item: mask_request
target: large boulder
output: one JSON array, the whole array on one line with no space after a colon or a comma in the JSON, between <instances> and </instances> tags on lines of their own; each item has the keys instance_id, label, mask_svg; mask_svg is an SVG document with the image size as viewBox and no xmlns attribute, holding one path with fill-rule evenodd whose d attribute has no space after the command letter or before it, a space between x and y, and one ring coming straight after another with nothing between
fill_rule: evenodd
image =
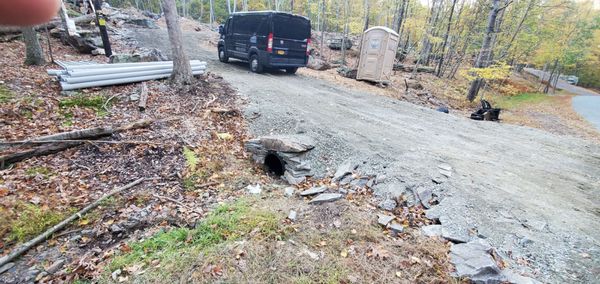
<instances>
[{"instance_id":1,"label":"large boulder","mask_svg":"<svg viewBox=\"0 0 600 284\"><path fill-rule=\"evenodd\" d=\"M145 62L164 61L168 60L166 56L164 56L160 50L155 48L149 49L143 48L138 50L137 50L130 54L114 54L110 56L109 63L130 63Z\"/></svg>"}]
</instances>

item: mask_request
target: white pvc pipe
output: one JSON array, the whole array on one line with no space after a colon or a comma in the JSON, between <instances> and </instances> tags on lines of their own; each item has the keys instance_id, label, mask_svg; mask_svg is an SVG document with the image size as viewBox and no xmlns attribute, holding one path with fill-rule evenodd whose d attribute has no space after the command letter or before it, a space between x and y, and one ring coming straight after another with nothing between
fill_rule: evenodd
<instances>
[{"instance_id":1,"label":"white pvc pipe","mask_svg":"<svg viewBox=\"0 0 600 284\"><path fill-rule=\"evenodd\" d=\"M173 61L155 61L153 62L146 62L126 63L104 64L87 64L69 65L67 64L65 69L69 71L85 69L113 68L128 67L150 66L161 65L168 65L172 66ZM190 60L190 65L195 65L202 64L206 65L206 62L197 60Z\"/></svg>"},{"instance_id":2,"label":"white pvc pipe","mask_svg":"<svg viewBox=\"0 0 600 284\"><path fill-rule=\"evenodd\" d=\"M164 65L152 65L148 66L127 67L111 68L103 68L92 70L80 70L66 71L70 77L82 77L87 76L102 75L120 73L145 71L165 69ZM204 64L194 64L190 67L198 67L200 66L205 68L207 66ZM168 66L172 68L172 65L168 65Z\"/></svg>"},{"instance_id":3,"label":"white pvc pipe","mask_svg":"<svg viewBox=\"0 0 600 284\"><path fill-rule=\"evenodd\" d=\"M86 76L80 77L75 77L61 76L61 80L71 84L87 82L107 80L114 79L145 76L152 75L157 75L165 73L172 73L173 68L164 68L164 69L135 72L116 73L101 75ZM207 68L203 66L194 66L191 71L202 71Z\"/></svg>"},{"instance_id":4,"label":"white pvc pipe","mask_svg":"<svg viewBox=\"0 0 600 284\"><path fill-rule=\"evenodd\" d=\"M172 74L166 73L164 74L154 75L135 77L124 78L107 80L88 82L79 83L75 84L71 84L66 82L61 82L61 86L64 91L86 88L104 86L123 84L153 80L167 78ZM193 75L197 75L204 74L204 71L193 71Z\"/></svg>"}]
</instances>

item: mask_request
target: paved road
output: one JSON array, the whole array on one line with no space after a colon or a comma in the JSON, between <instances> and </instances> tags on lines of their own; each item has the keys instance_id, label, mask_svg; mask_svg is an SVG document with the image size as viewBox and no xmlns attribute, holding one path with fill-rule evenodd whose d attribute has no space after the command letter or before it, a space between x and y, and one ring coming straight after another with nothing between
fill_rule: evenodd
<instances>
[{"instance_id":1,"label":"paved road","mask_svg":"<svg viewBox=\"0 0 600 284\"><path fill-rule=\"evenodd\" d=\"M572 85L563 80L559 79L557 85L558 88L565 90L573 94L579 95L573 99L572 102L573 109L592 124L600 131L600 94L584 88ZM531 68L524 68L525 71L538 77L539 78L543 75L547 79L551 75L547 72Z\"/></svg>"},{"instance_id":2,"label":"paved road","mask_svg":"<svg viewBox=\"0 0 600 284\"><path fill-rule=\"evenodd\" d=\"M303 133L313 137L318 143L310 155L313 168L320 174L331 172L346 159L360 161L361 172L378 174L381 182L375 187L378 198L401 195L412 196L412 189L418 186L431 187L439 196L441 202L427 213L431 216L438 216L444 228L465 233L471 228L490 241L516 270L528 273L536 272L535 277L540 280L555 283L587 283L598 282L600 262L600 145L580 139L554 135L537 129L489 122L476 121L442 113L390 98L347 89L314 78L277 72L260 75L249 72L245 63L222 64L216 61L216 49L204 50L198 43L205 40L200 33L185 33L184 47L192 59L208 60L209 71L220 74L238 90L249 102L246 111L251 132L256 136L274 133ZM132 34L142 46L159 48L168 54L170 49L166 32L153 30L139 30ZM434 185L431 178L440 176L438 167L442 162L452 165L452 177L439 185ZM530 262L531 266L517 266L517 262Z\"/></svg>"}]
</instances>

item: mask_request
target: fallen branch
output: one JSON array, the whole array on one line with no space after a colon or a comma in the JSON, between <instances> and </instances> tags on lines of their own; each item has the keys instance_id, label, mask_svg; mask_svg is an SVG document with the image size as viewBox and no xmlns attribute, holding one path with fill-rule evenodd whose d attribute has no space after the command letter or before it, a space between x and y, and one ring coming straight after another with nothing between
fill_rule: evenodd
<instances>
[{"instance_id":1,"label":"fallen branch","mask_svg":"<svg viewBox=\"0 0 600 284\"><path fill-rule=\"evenodd\" d=\"M62 229L70 223L77 219L81 218L85 214L99 205L107 198L133 187L143 182L146 178L141 178L124 186L116 189L103 196L92 203L88 205L78 212L72 215L58 224L47 230L45 232L17 248L4 257L0 258L0 267L10 262L24 253L36 245L50 237L53 234Z\"/></svg>"},{"instance_id":2,"label":"fallen branch","mask_svg":"<svg viewBox=\"0 0 600 284\"><path fill-rule=\"evenodd\" d=\"M133 129L142 128L149 126L154 121L145 119L117 127L99 127L74 131L55 134L40 137L29 140L22 141L4 142L6 144L21 146L29 145L46 141L60 140L60 143L53 143L36 147L32 149L22 150L21 151L0 156L0 168L3 168L8 165L17 162L33 157L51 154L70 148L78 146L84 143L84 139L89 140L102 137L109 136L113 134ZM0 144L0 148L5 147ZM68 142L64 140L69 140Z\"/></svg>"},{"instance_id":3,"label":"fallen branch","mask_svg":"<svg viewBox=\"0 0 600 284\"><path fill-rule=\"evenodd\" d=\"M103 140L46 140L42 141L32 141L27 144L39 144L62 143L68 143L79 142L88 143L109 144L131 144L154 145L173 145L171 144L146 141L124 140L117 141ZM18 142L0 142L0 147L10 147L22 145Z\"/></svg>"}]
</instances>

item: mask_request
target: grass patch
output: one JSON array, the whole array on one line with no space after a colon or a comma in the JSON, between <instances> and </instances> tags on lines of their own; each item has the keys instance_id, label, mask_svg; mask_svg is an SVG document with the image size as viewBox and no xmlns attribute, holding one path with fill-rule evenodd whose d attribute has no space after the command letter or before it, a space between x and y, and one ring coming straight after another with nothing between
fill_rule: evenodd
<instances>
[{"instance_id":1,"label":"grass patch","mask_svg":"<svg viewBox=\"0 0 600 284\"><path fill-rule=\"evenodd\" d=\"M11 100L14 96L7 88L1 85L0 86L0 103L5 103Z\"/></svg>"},{"instance_id":2,"label":"grass patch","mask_svg":"<svg viewBox=\"0 0 600 284\"><path fill-rule=\"evenodd\" d=\"M152 263L157 261L161 263L161 267L148 270L145 276L176 277L177 270L182 268L182 263L191 258L195 259L197 255L205 253L222 244L240 239L244 236L248 236L252 232L254 238L269 239L275 240L283 237L284 231L280 228L278 216L271 212L259 210L251 207L248 201L239 201L235 203L220 206L205 218L195 229L179 228L161 232L145 240L130 244L131 252L116 256L107 268L109 273L116 270L138 265L145 267Z\"/></svg>"},{"instance_id":3,"label":"grass patch","mask_svg":"<svg viewBox=\"0 0 600 284\"><path fill-rule=\"evenodd\" d=\"M30 177L34 177L38 175L42 175L45 178L47 178L53 175L53 173L49 168L41 166L34 166L36 167L31 167L25 170L25 174Z\"/></svg>"},{"instance_id":4,"label":"grass patch","mask_svg":"<svg viewBox=\"0 0 600 284\"><path fill-rule=\"evenodd\" d=\"M98 115L105 115L108 113L104 107L105 100L104 96L98 95L88 96L80 94L76 95L68 98L61 99L59 103L59 107L64 110L68 110L64 113L69 113L68 109L79 107L83 107L95 110ZM110 106L110 102L107 106L108 107Z\"/></svg>"},{"instance_id":5,"label":"grass patch","mask_svg":"<svg viewBox=\"0 0 600 284\"><path fill-rule=\"evenodd\" d=\"M514 109L526 105L534 104L538 104L548 100L550 98L548 95L540 93L523 93L513 96L507 96L497 97L495 100L496 106L505 109Z\"/></svg>"},{"instance_id":6,"label":"grass patch","mask_svg":"<svg viewBox=\"0 0 600 284\"><path fill-rule=\"evenodd\" d=\"M66 214L62 212L53 211L53 210L45 208L41 208L32 204L22 203L17 205L16 211L20 212L16 220L12 223L10 232L8 236L9 241L14 241L23 242L41 233L47 229L63 220Z\"/></svg>"},{"instance_id":7,"label":"grass patch","mask_svg":"<svg viewBox=\"0 0 600 284\"><path fill-rule=\"evenodd\" d=\"M187 190L193 190L196 188L196 184L205 182L215 174L219 174L223 171L225 164L224 160L226 159L221 152L210 151L204 148L201 148L194 150L184 146L183 153L186 165L186 172L183 179L183 187ZM198 156L198 152L203 155Z\"/></svg>"}]
</instances>

